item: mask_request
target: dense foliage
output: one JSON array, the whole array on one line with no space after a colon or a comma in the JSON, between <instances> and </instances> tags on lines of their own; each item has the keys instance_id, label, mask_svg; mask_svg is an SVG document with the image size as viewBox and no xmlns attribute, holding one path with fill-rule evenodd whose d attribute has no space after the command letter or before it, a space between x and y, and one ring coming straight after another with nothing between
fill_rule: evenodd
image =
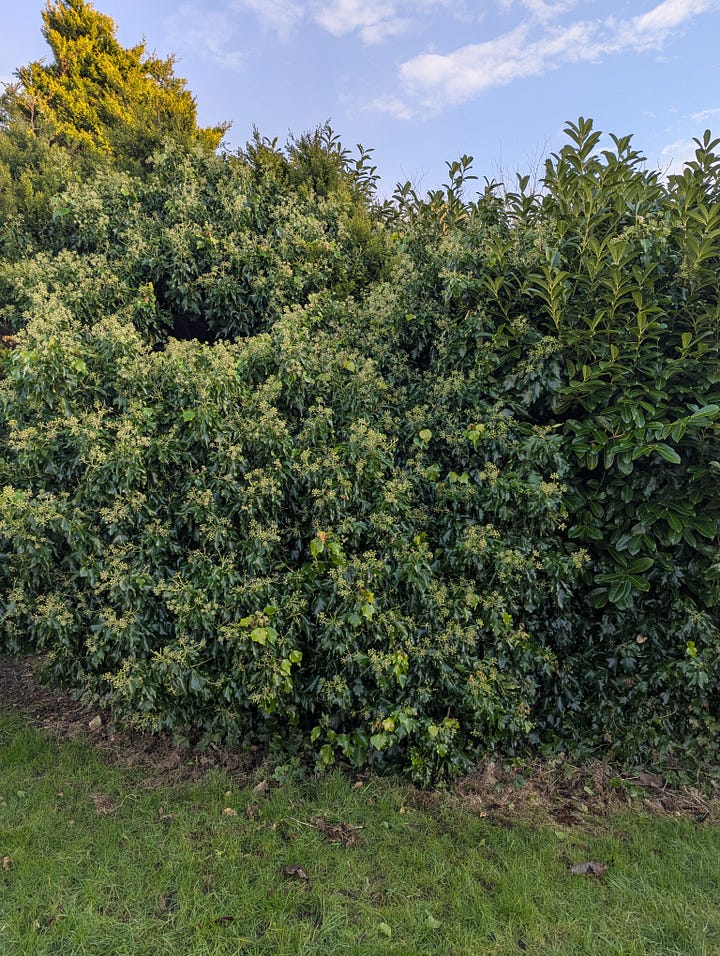
<instances>
[{"instance_id":1,"label":"dense foliage","mask_svg":"<svg viewBox=\"0 0 720 956\"><path fill-rule=\"evenodd\" d=\"M319 764L398 766L422 781L460 773L481 753L537 746L660 763L718 759L720 701L720 158L708 132L682 174L664 179L645 168L629 137L600 150L600 134L583 118L567 127L567 144L550 159L534 193L522 176L515 193L494 182L467 199L470 158L449 165L449 184L423 198L403 186L381 205L369 153L354 157L323 127L281 147L258 134L238 155L219 154L170 136L137 166L134 151L79 125L99 149L89 174L77 176L72 139L44 140L8 112L0 132L0 175L13 185L0 205L0 648L46 650L50 672L119 713L154 728L200 728L208 738L264 740L284 754L314 755ZM81 0L52 5L55 15L89 13Z\"/></svg>"}]
</instances>

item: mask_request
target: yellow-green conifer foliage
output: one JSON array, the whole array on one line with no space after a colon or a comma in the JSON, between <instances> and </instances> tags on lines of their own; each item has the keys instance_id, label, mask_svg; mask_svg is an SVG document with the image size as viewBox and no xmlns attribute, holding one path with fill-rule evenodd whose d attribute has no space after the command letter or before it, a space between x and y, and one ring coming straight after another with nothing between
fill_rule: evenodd
<instances>
[{"instance_id":1,"label":"yellow-green conifer foliage","mask_svg":"<svg viewBox=\"0 0 720 956\"><path fill-rule=\"evenodd\" d=\"M103 154L123 165L136 165L146 159L168 137L185 144L217 148L229 124L208 128L198 128L195 99L186 88L186 81L174 75L174 57L162 58L148 54L144 42L130 48L123 48L117 40L117 27L112 18L97 11L85 0L49 0L43 14L43 34L55 57L49 65L39 60L21 68L16 73L19 83L8 90L12 104L11 113L28 124L33 132L94 159Z\"/></svg>"}]
</instances>

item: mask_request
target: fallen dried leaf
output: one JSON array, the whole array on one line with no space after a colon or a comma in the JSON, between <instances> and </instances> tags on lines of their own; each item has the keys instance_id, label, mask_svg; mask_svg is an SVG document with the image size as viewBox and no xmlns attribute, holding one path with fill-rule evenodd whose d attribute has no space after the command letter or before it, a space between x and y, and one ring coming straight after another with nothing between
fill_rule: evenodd
<instances>
[{"instance_id":1,"label":"fallen dried leaf","mask_svg":"<svg viewBox=\"0 0 720 956\"><path fill-rule=\"evenodd\" d=\"M302 881L309 881L309 877L303 867L297 864L282 867L282 873L287 876L296 878Z\"/></svg>"},{"instance_id":2,"label":"fallen dried leaf","mask_svg":"<svg viewBox=\"0 0 720 956\"><path fill-rule=\"evenodd\" d=\"M7 870L10 868L11 864L11 858L8 856L4 856L2 859L2 868L3 870Z\"/></svg>"},{"instance_id":3,"label":"fallen dried leaf","mask_svg":"<svg viewBox=\"0 0 720 956\"><path fill-rule=\"evenodd\" d=\"M597 877L602 876L608 867L607 863L595 861L588 861L576 865L570 868L570 872L575 875L585 875Z\"/></svg>"},{"instance_id":4,"label":"fallen dried leaf","mask_svg":"<svg viewBox=\"0 0 720 956\"><path fill-rule=\"evenodd\" d=\"M238 816L237 811L233 808L227 807L222 810L222 815L227 816L234 817Z\"/></svg>"},{"instance_id":5,"label":"fallen dried leaf","mask_svg":"<svg viewBox=\"0 0 720 956\"><path fill-rule=\"evenodd\" d=\"M95 732L101 729L103 723L102 719L99 715L91 719L88 725L90 731Z\"/></svg>"}]
</instances>

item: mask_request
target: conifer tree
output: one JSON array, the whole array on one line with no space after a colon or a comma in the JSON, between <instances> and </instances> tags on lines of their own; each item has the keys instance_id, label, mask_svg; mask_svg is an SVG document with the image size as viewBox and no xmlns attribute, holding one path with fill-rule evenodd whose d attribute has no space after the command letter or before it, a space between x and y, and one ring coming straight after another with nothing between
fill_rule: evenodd
<instances>
[{"instance_id":1,"label":"conifer tree","mask_svg":"<svg viewBox=\"0 0 720 956\"><path fill-rule=\"evenodd\" d=\"M112 18L97 11L85 0L49 0L43 14L43 34L52 51L53 62L36 61L16 70L18 82L7 89L4 98L4 127L13 122L25 123L32 134L61 145L94 161L104 156L122 166L138 168L167 137L186 145L200 145L212 150L217 148L229 123L206 129L197 126L196 103L184 80L174 74L174 57L161 58L147 52L145 42L126 49L117 40L117 27Z\"/></svg>"}]
</instances>

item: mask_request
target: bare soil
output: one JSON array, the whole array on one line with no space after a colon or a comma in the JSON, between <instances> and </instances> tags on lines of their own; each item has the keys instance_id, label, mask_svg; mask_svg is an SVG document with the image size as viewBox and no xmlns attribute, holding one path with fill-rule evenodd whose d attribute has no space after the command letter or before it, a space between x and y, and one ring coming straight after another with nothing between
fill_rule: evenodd
<instances>
[{"instance_id":1,"label":"bare soil","mask_svg":"<svg viewBox=\"0 0 720 956\"><path fill-rule=\"evenodd\" d=\"M587 824L594 818L629 809L720 825L720 793L717 782L707 780L696 786L672 787L661 775L640 769L629 771L599 761L577 766L563 756L554 760L513 763L490 760L480 763L474 772L459 781L451 792L409 790L405 803L427 811L450 803L510 827L521 818L568 827ZM108 761L122 766L142 768L147 771L146 787L202 778L213 767L227 771L240 783L256 783L269 768L261 751L212 746L201 749L178 741L168 734L153 734L126 727L118 728L109 713L82 705L64 691L41 682L37 674L41 663L37 658L0 656L0 708L19 713L58 741L79 737L88 739Z\"/></svg>"},{"instance_id":2,"label":"bare soil","mask_svg":"<svg viewBox=\"0 0 720 956\"><path fill-rule=\"evenodd\" d=\"M169 733L154 734L127 727L118 727L109 712L88 707L75 700L63 689L49 686L38 678L41 660L31 657L0 657L0 708L21 714L58 741L81 737L88 739L108 761L121 766L142 768L149 771L146 785L151 786L202 778L211 768L220 768L249 783L255 780L262 761L262 755L256 750L251 751L210 746L202 749L178 742Z\"/></svg>"}]
</instances>

